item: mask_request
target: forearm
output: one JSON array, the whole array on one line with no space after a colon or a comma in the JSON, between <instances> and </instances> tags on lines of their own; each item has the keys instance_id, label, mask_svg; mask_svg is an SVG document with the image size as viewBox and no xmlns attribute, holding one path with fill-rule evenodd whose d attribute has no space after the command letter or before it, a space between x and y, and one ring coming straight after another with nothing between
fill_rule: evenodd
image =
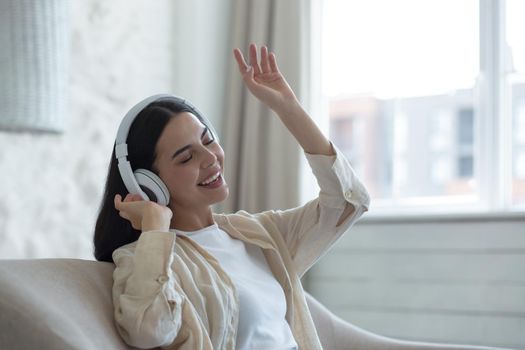
<instances>
[{"instance_id":1,"label":"forearm","mask_svg":"<svg viewBox=\"0 0 525 350\"><path fill-rule=\"evenodd\" d=\"M128 344L140 348L152 348L171 343L178 333L181 326L182 299L175 282L171 268L174 258L175 233L151 231L141 235L134 250L129 247L122 247L116 250L113 255L116 267L113 274L114 281L113 288L113 302L115 310L115 317L118 330Z\"/></svg>"},{"instance_id":2,"label":"forearm","mask_svg":"<svg viewBox=\"0 0 525 350\"><path fill-rule=\"evenodd\" d=\"M302 107L299 102L295 101L290 103L284 108L276 112L283 123L296 139L306 153L312 154L329 155L336 155L329 141L308 114Z\"/></svg>"}]
</instances>

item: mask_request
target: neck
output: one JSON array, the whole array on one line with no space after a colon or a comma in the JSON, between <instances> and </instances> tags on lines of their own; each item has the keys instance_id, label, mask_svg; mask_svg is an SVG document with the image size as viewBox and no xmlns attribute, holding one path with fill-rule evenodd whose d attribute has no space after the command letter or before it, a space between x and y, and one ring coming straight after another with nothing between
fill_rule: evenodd
<instances>
[{"instance_id":1,"label":"neck","mask_svg":"<svg viewBox=\"0 0 525 350\"><path fill-rule=\"evenodd\" d=\"M194 208L183 208L179 207L171 208L173 213L172 218L170 224L170 229L177 229L183 231L195 231L214 224L213 215L210 205L208 207L198 210Z\"/></svg>"}]
</instances>

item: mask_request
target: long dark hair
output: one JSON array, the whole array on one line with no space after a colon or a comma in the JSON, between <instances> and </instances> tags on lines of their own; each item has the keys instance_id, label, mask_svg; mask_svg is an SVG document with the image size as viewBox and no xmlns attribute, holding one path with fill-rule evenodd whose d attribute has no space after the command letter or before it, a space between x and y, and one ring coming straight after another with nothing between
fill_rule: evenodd
<instances>
[{"instance_id":1,"label":"long dark hair","mask_svg":"<svg viewBox=\"0 0 525 350\"><path fill-rule=\"evenodd\" d=\"M128 193L119 172L113 147L105 188L94 231L94 255L97 260L102 261L113 262L112 255L113 251L119 247L137 240L142 231L134 229L129 221L121 217L114 206L114 196L119 193L123 198ZM153 164L156 157L156 144L165 127L171 118L182 112L192 112L188 107L174 101L164 100L151 103L140 112L131 125L127 139L128 151L128 157L133 171L139 168L152 171L158 175L158 172L154 169ZM200 116L196 116L204 123Z\"/></svg>"}]
</instances>

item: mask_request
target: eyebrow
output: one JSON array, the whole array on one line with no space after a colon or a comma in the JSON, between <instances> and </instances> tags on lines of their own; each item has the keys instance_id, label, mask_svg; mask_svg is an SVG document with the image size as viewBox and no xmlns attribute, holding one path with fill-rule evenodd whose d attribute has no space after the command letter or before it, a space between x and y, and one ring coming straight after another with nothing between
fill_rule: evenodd
<instances>
[{"instance_id":1,"label":"eyebrow","mask_svg":"<svg viewBox=\"0 0 525 350\"><path fill-rule=\"evenodd\" d=\"M173 159L178 156L178 155L186 150L191 148L193 146L189 145L186 145L178 150L172 155L171 159ZM208 127L205 126L201 135L201 139L203 138L208 130Z\"/></svg>"}]
</instances>

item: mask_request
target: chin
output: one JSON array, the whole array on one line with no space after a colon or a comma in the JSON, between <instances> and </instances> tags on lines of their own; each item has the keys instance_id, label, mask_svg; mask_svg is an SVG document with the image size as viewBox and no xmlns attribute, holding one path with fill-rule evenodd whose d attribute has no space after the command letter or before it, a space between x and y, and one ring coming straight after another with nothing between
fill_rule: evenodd
<instances>
[{"instance_id":1,"label":"chin","mask_svg":"<svg viewBox=\"0 0 525 350\"><path fill-rule=\"evenodd\" d=\"M214 201L210 204L217 204L222 202L228 198L229 194L229 190L227 186L224 186L226 187L214 196L215 197L211 200Z\"/></svg>"},{"instance_id":2,"label":"chin","mask_svg":"<svg viewBox=\"0 0 525 350\"><path fill-rule=\"evenodd\" d=\"M220 203L227 199L229 195L229 190L227 186L226 187L224 191L222 191L221 196L218 200L214 201L214 203L212 204Z\"/></svg>"}]
</instances>

